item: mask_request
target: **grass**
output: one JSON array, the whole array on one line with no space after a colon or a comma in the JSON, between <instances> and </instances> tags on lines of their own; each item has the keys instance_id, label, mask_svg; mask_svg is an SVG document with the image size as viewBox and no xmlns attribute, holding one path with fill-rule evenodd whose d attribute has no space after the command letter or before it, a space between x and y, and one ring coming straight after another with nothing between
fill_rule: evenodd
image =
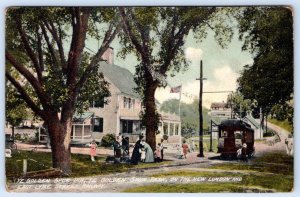
<instances>
[{"instance_id":1,"label":"grass","mask_svg":"<svg viewBox=\"0 0 300 197\"><path fill-rule=\"evenodd\" d=\"M125 190L125 192L202 192L247 192L249 189L253 192L259 192L263 191L268 192L274 191L281 192L288 192L292 191L294 178L293 175L293 158L280 153L270 153L255 159L248 163L223 164L213 165L208 168L217 170L213 172L206 172L186 170L177 170L153 175L153 177L205 177L242 177L242 181L238 183L219 183L221 182L213 183L203 182L199 183L185 184L181 184L149 185L132 188ZM218 171L218 169L225 170L225 172Z\"/></svg>"},{"instance_id":2,"label":"grass","mask_svg":"<svg viewBox=\"0 0 300 197\"><path fill-rule=\"evenodd\" d=\"M105 163L105 157L96 157L97 162L92 162L89 155L76 154L72 154L71 160L72 166L72 172L71 177L78 177L107 174L123 172L127 171L132 168L147 168L156 167L161 165L170 163L170 161L166 161L159 163L141 163L137 166L128 164L115 164ZM23 159L27 159L27 170L28 172L32 171L36 171L45 169L49 169L52 166L51 153L39 152L21 151L13 153L12 158L6 158L6 175L9 177L13 176L17 177L22 175L23 165Z\"/></svg>"},{"instance_id":3,"label":"grass","mask_svg":"<svg viewBox=\"0 0 300 197\"><path fill-rule=\"evenodd\" d=\"M205 136L203 139L203 148L205 152L208 152L210 148L210 137ZM186 141L189 143L192 141L190 140L194 140L195 142L195 147L196 145L195 149L198 150L199 150L198 146L199 142L199 138L197 137L193 137L191 138L190 138ZM218 141L217 139L213 139L212 142L212 147L214 152L217 153L217 149Z\"/></svg>"},{"instance_id":4,"label":"grass","mask_svg":"<svg viewBox=\"0 0 300 197\"><path fill-rule=\"evenodd\" d=\"M184 169L165 172L163 173L153 174L152 177L226 177L242 177L242 181L237 183L223 182L207 182L183 184L158 184L142 186L125 190L125 192L247 192L248 190L256 192L260 192L265 191L269 192L275 190L279 192L290 192L293 188L293 157L288 156L281 153L277 152L266 154L261 157L253 159L247 163L241 162L242 163L219 164L208 167L208 168L216 170L212 172L185 170ZM89 155L72 154L72 172L71 177L80 177L94 175L108 174L127 171L131 169L142 168L148 168L155 167L171 163L170 161L165 161L161 163L142 163L137 166L126 164L108 164L104 163L105 157L97 157L97 162L90 161ZM6 158L6 172L7 176L16 175L21 175L22 171L22 159L28 159L28 171L33 171L51 168L51 153L20 151L15 153L13 153L13 158ZM226 170L224 171L219 171L217 170Z\"/></svg>"},{"instance_id":5,"label":"grass","mask_svg":"<svg viewBox=\"0 0 300 197\"><path fill-rule=\"evenodd\" d=\"M270 153L266 154L261 157L257 158L254 158L251 163L236 163L224 164L214 165L209 168L215 169L229 170L235 170L254 171L265 172L284 175L293 175L294 166L293 163L293 157L284 154L279 152L273 152L275 153Z\"/></svg>"},{"instance_id":6,"label":"grass","mask_svg":"<svg viewBox=\"0 0 300 197\"><path fill-rule=\"evenodd\" d=\"M293 125L289 123L287 119L283 121L281 121L274 119L268 119L268 121L288 131L288 132L292 132L293 130Z\"/></svg>"},{"instance_id":7,"label":"grass","mask_svg":"<svg viewBox=\"0 0 300 197\"><path fill-rule=\"evenodd\" d=\"M193 184L171 184L173 185L165 184L160 184L150 185L133 188L128 189L123 192L138 193L145 193L143 192L152 193L184 193L195 193L202 192L206 193L219 192L225 192L223 191L230 192L243 192L243 188L240 187L234 184L228 183L223 183L221 188L219 185L206 183L199 183L201 184L195 183L191 183Z\"/></svg>"},{"instance_id":8,"label":"grass","mask_svg":"<svg viewBox=\"0 0 300 197\"><path fill-rule=\"evenodd\" d=\"M160 184L142 186L134 188L126 189L125 192L245 192L250 189L252 192L255 187L256 192L265 191L271 191L275 190L279 192L290 192L293 187L293 176L287 176L271 174L250 174L223 172L205 172L183 171L172 171L174 172L162 173L153 176L156 177L174 177L178 176L183 177L237 177L242 177L242 181L237 183L219 182L204 182L200 183L180 184L172 184L158 185Z\"/></svg>"}]
</instances>

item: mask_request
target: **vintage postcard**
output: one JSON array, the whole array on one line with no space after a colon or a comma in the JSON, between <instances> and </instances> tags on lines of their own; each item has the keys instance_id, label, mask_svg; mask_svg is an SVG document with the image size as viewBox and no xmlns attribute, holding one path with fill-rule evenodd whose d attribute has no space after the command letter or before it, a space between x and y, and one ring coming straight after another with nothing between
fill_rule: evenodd
<instances>
[{"instance_id":1,"label":"vintage postcard","mask_svg":"<svg viewBox=\"0 0 300 197\"><path fill-rule=\"evenodd\" d=\"M293 9L287 6L195 7L11 7L7 8L5 18L5 94L6 102L5 155L6 187L8 192L79 192L198 193L218 193L222 192L259 193L293 192L294 188L294 148L293 144L294 94L294 68Z\"/></svg>"}]
</instances>

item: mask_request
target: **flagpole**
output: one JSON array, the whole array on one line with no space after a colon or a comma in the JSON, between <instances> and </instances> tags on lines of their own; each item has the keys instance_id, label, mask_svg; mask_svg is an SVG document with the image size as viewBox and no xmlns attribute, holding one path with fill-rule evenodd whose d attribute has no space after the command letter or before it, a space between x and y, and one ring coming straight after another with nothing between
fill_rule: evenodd
<instances>
[{"instance_id":1,"label":"flagpole","mask_svg":"<svg viewBox=\"0 0 300 197\"><path fill-rule=\"evenodd\" d=\"M179 117L180 117L181 107L181 98L182 88L182 84L180 85L181 89L180 87L179 98L179 111L178 109L179 113Z\"/></svg>"},{"instance_id":2,"label":"flagpole","mask_svg":"<svg viewBox=\"0 0 300 197\"><path fill-rule=\"evenodd\" d=\"M178 129L179 141L179 148L183 147L182 146L182 138L181 140L182 137L181 132L181 115L180 117L181 109L181 100L182 88L182 84L180 85L179 100L179 110L178 108L179 114L180 128L179 127L178 125ZM180 130L179 132L179 129L180 129Z\"/></svg>"}]
</instances>

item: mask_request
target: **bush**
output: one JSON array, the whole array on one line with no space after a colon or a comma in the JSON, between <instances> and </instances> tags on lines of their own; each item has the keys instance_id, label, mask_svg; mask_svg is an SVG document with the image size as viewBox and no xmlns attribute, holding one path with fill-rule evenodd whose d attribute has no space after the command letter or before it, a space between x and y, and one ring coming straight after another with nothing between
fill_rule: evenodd
<instances>
[{"instance_id":1,"label":"bush","mask_svg":"<svg viewBox=\"0 0 300 197\"><path fill-rule=\"evenodd\" d=\"M104 135L101 141L101 146L106 147L111 147L113 144L115 140L115 134L107 134L105 135Z\"/></svg>"}]
</instances>

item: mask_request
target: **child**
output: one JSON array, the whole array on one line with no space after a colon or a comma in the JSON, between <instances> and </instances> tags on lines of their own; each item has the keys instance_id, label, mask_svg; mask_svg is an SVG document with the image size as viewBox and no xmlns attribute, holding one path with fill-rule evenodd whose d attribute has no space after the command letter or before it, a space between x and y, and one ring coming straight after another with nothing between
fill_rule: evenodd
<instances>
[{"instance_id":1,"label":"child","mask_svg":"<svg viewBox=\"0 0 300 197\"><path fill-rule=\"evenodd\" d=\"M140 151L141 157L141 161L144 162L145 162L146 154L145 150L143 149L145 148L141 148Z\"/></svg>"},{"instance_id":2,"label":"child","mask_svg":"<svg viewBox=\"0 0 300 197\"><path fill-rule=\"evenodd\" d=\"M162 160L162 156L161 151L162 153L161 147L161 143L158 143L157 147L156 145L155 156L155 161L157 162L161 162Z\"/></svg>"},{"instance_id":3,"label":"child","mask_svg":"<svg viewBox=\"0 0 300 197\"><path fill-rule=\"evenodd\" d=\"M97 145L94 139L91 143L90 150L91 161L95 162L95 158L94 158L96 155L96 151Z\"/></svg>"},{"instance_id":4,"label":"child","mask_svg":"<svg viewBox=\"0 0 300 197\"><path fill-rule=\"evenodd\" d=\"M186 156L189 150L188 143L187 145L186 141L183 141L182 148L183 155L186 160L187 157Z\"/></svg>"}]
</instances>

